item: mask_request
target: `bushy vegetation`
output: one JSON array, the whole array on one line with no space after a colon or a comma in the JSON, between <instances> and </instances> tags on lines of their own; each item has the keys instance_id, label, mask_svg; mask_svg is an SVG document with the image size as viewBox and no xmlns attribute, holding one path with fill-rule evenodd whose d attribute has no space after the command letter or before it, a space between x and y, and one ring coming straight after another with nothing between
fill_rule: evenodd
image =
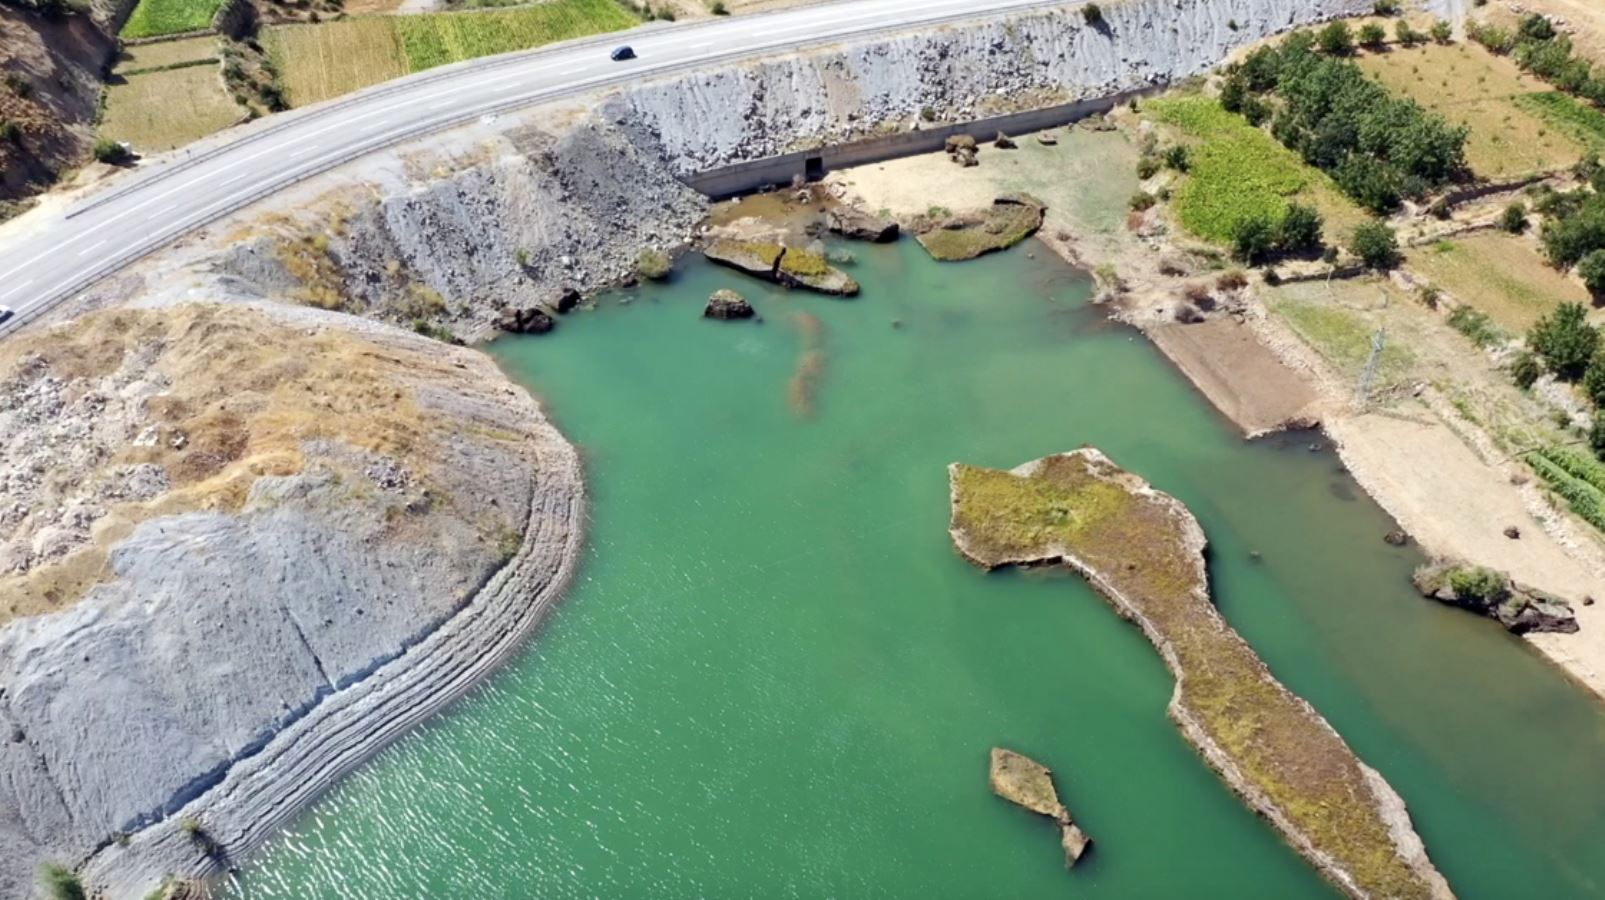
<instances>
[{"instance_id":1,"label":"bushy vegetation","mask_svg":"<svg viewBox=\"0 0 1605 900\"><path fill-rule=\"evenodd\" d=\"M1379 270L1388 270L1398 265L1401 260L1401 256L1395 231L1380 220L1363 223L1355 229L1351 240L1350 249L1368 267Z\"/></svg>"},{"instance_id":2,"label":"bushy vegetation","mask_svg":"<svg viewBox=\"0 0 1605 900\"><path fill-rule=\"evenodd\" d=\"M1576 54L1570 38L1557 32L1552 23L1543 15L1533 14L1523 19L1515 32L1493 26L1473 25L1467 28L1470 37L1496 53L1509 54L1524 69L1567 93L1585 98L1596 105L1605 106L1605 72L1596 71L1592 63Z\"/></svg>"},{"instance_id":3,"label":"bushy vegetation","mask_svg":"<svg viewBox=\"0 0 1605 900\"><path fill-rule=\"evenodd\" d=\"M1509 205L1504 211L1501 218L1501 227L1507 232L1514 234L1520 234L1526 230L1528 210L1524 203L1517 201Z\"/></svg>"},{"instance_id":4,"label":"bushy vegetation","mask_svg":"<svg viewBox=\"0 0 1605 900\"><path fill-rule=\"evenodd\" d=\"M1279 45L1262 48L1229 70L1221 101L1228 110L1263 116L1268 108L1273 136L1312 165L1330 174L1339 186L1362 207L1380 214L1396 209L1403 198L1418 198L1466 174L1465 147L1468 129L1450 124L1411 100L1395 98L1348 59L1339 30L1330 26L1316 37L1307 32L1295 32Z\"/></svg>"},{"instance_id":5,"label":"bushy vegetation","mask_svg":"<svg viewBox=\"0 0 1605 900\"><path fill-rule=\"evenodd\" d=\"M1599 462L1559 447L1549 447L1528 454L1527 461L1553 491L1565 501L1576 514L1596 527L1605 530L1605 494L1593 479L1605 477Z\"/></svg>"},{"instance_id":6,"label":"bushy vegetation","mask_svg":"<svg viewBox=\"0 0 1605 900\"><path fill-rule=\"evenodd\" d=\"M1582 378L1593 359L1600 344L1600 332L1586 322L1586 310L1581 304L1563 303L1533 326L1528 338L1528 346L1560 380L1576 382Z\"/></svg>"},{"instance_id":7,"label":"bushy vegetation","mask_svg":"<svg viewBox=\"0 0 1605 900\"><path fill-rule=\"evenodd\" d=\"M638 255L636 263L637 272L642 276L650 280L663 280L668 278L672 271L672 260L667 253L656 249L649 248L641 250Z\"/></svg>"},{"instance_id":8,"label":"bushy vegetation","mask_svg":"<svg viewBox=\"0 0 1605 900\"><path fill-rule=\"evenodd\" d=\"M48 863L40 867L39 879L47 897L51 900L86 900L86 892L78 876L72 871L64 866L54 863Z\"/></svg>"},{"instance_id":9,"label":"bushy vegetation","mask_svg":"<svg viewBox=\"0 0 1605 900\"><path fill-rule=\"evenodd\" d=\"M1479 347L1488 347L1505 341L1505 336L1487 315L1467 305L1462 305L1454 309L1448 316L1448 324L1463 334ZM1535 373L1533 380L1537 377Z\"/></svg>"}]
</instances>

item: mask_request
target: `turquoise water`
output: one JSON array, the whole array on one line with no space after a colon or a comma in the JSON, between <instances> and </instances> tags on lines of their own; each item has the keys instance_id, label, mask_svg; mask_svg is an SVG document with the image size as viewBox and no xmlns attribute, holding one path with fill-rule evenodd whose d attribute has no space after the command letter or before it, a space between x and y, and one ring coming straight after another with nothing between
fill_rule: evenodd
<instances>
[{"instance_id":1,"label":"turquoise water","mask_svg":"<svg viewBox=\"0 0 1605 900\"><path fill-rule=\"evenodd\" d=\"M1309 434L1245 444L1142 339L1101 319L1081 275L1027 248L961 265L937 266L910 243L853 249L865 294L855 302L777 291L695 262L671 282L604 299L597 311L570 315L552 337L503 339L490 348L510 374L536 392L585 457L592 498L590 542L580 578L525 654L465 702L368 764L269 846L233 887L235 897L1315 897L1333 892L1217 781L1164 717L1172 683L1148 644L1073 576L1045 572L984 574L959 560L947 543L947 462L1007 466L1090 442L1190 505L1209 533L1218 603L1287 684L1313 702L1405 797L1435 860L1463 897L1564 897L1602 894L1605 855L1592 850L1605 819L1605 716L1584 693L1491 623L1417 599L1406 580L1418 556L1380 541L1392 525ZM1094 854L1066 874L1051 826L989 795L986 752L995 744L1021 750L1056 768L1064 801L1097 842ZM736 287L754 301L763 322L702 321L700 304L715 287Z\"/></svg>"}]
</instances>

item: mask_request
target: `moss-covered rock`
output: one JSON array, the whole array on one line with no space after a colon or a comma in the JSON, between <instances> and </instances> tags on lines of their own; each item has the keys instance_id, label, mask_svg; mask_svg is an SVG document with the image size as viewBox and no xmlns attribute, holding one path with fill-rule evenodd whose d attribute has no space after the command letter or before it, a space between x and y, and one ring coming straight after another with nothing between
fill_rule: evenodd
<instances>
[{"instance_id":1,"label":"moss-covered rock","mask_svg":"<svg viewBox=\"0 0 1605 900\"><path fill-rule=\"evenodd\" d=\"M1046 205L1028 194L1008 194L999 197L985 210L940 218L929 218L915 223L916 239L938 261L963 261L1010 247L1033 235L1042 226Z\"/></svg>"},{"instance_id":2,"label":"moss-covered rock","mask_svg":"<svg viewBox=\"0 0 1605 900\"><path fill-rule=\"evenodd\" d=\"M1096 449L1086 448L1001 471L956 464L950 466L951 537L963 556L986 569L1013 564L1064 564L1079 572L1125 617L1139 625L1164 658L1178 683L1168 711L1185 735L1226 782L1341 890L1354 897L1443 898L1452 896L1448 884L1432 865L1399 797L1379 774L1362 762L1318 712L1278 682L1248 644L1222 619L1209 597L1203 551L1207 542L1197 521L1181 503L1121 469Z\"/></svg>"},{"instance_id":3,"label":"moss-covered rock","mask_svg":"<svg viewBox=\"0 0 1605 900\"><path fill-rule=\"evenodd\" d=\"M1513 633L1546 632L1574 633L1579 630L1574 611L1566 601L1514 582L1504 572L1452 561L1440 560L1417 569L1411 581L1423 596L1479 613L1495 619Z\"/></svg>"},{"instance_id":4,"label":"moss-covered rock","mask_svg":"<svg viewBox=\"0 0 1605 900\"><path fill-rule=\"evenodd\" d=\"M772 243L723 239L714 241L703 250L709 260L772 282L836 296L854 296L861 290L856 280L832 266L821 254Z\"/></svg>"}]
</instances>

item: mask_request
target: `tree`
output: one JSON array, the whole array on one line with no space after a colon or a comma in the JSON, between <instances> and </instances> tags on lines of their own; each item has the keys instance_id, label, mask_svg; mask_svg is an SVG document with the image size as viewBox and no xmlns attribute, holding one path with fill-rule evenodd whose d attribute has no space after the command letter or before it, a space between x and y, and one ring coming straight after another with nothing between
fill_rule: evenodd
<instances>
[{"instance_id":1,"label":"tree","mask_svg":"<svg viewBox=\"0 0 1605 900\"><path fill-rule=\"evenodd\" d=\"M1422 42L1425 37L1422 33L1413 28L1407 20L1400 19L1396 24L1395 33L1398 42L1407 47L1413 47Z\"/></svg>"},{"instance_id":2,"label":"tree","mask_svg":"<svg viewBox=\"0 0 1605 900\"><path fill-rule=\"evenodd\" d=\"M1234 228L1232 235L1233 255L1239 260L1249 264L1253 264L1263 260L1275 244L1277 229L1267 216L1255 215L1239 221Z\"/></svg>"},{"instance_id":3,"label":"tree","mask_svg":"<svg viewBox=\"0 0 1605 900\"><path fill-rule=\"evenodd\" d=\"M1596 296L1605 296L1605 249L1593 251L1581 260L1578 270L1590 292Z\"/></svg>"},{"instance_id":4,"label":"tree","mask_svg":"<svg viewBox=\"0 0 1605 900\"><path fill-rule=\"evenodd\" d=\"M1399 0L1375 0L1373 7L1374 13L1379 16L1390 16L1397 15L1400 11L1400 4Z\"/></svg>"},{"instance_id":5,"label":"tree","mask_svg":"<svg viewBox=\"0 0 1605 900\"><path fill-rule=\"evenodd\" d=\"M122 144L107 138L101 138L94 143L92 152L95 159L100 162L115 165L119 165L127 162L130 156L128 151Z\"/></svg>"},{"instance_id":6,"label":"tree","mask_svg":"<svg viewBox=\"0 0 1605 900\"><path fill-rule=\"evenodd\" d=\"M1553 25L1548 18L1539 14L1533 14L1522 20L1518 29L1518 35L1522 40L1547 41L1553 39L1556 35Z\"/></svg>"},{"instance_id":7,"label":"tree","mask_svg":"<svg viewBox=\"0 0 1605 900\"><path fill-rule=\"evenodd\" d=\"M1527 342L1532 351L1542 358L1551 372L1563 381L1574 382L1583 376L1594 356L1599 343L1600 333L1586 322L1586 310L1581 303L1563 303L1535 324L1529 333Z\"/></svg>"},{"instance_id":8,"label":"tree","mask_svg":"<svg viewBox=\"0 0 1605 900\"><path fill-rule=\"evenodd\" d=\"M1100 25L1105 21L1100 7L1095 3L1089 3L1082 7L1082 11L1085 22L1089 25L1096 26Z\"/></svg>"},{"instance_id":9,"label":"tree","mask_svg":"<svg viewBox=\"0 0 1605 900\"><path fill-rule=\"evenodd\" d=\"M1330 23L1320 30L1317 40L1318 46L1324 52L1332 56L1347 56L1352 54L1354 50L1354 40L1352 32L1348 24L1341 20Z\"/></svg>"},{"instance_id":10,"label":"tree","mask_svg":"<svg viewBox=\"0 0 1605 900\"><path fill-rule=\"evenodd\" d=\"M1522 202L1516 201L1509 205L1502 214L1501 223L1502 228L1509 233L1516 234L1524 232L1527 227L1527 208Z\"/></svg>"},{"instance_id":11,"label":"tree","mask_svg":"<svg viewBox=\"0 0 1605 900\"><path fill-rule=\"evenodd\" d=\"M1435 42L1445 45L1451 43L1453 36L1453 27L1448 21L1439 19L1430 27L1430 34Z\"/></svg>"},{"instance_id":12,"label":"tree","mask_svg":"<svg viewBox=\"0 0 1605 900\"><path fill-rule=\"evenodd\" d=\"M1370 22L1362 26L1359 32L1359 43L1366 48L1374 50L1380 49L1386 42L1386 31L1380 23Z\"/></svg>"},{"instance_id":13,"label":"tree","mask_svg":"<svg viewBox=\"0 0 1605 900\"><path fill-rule=\"evenodd\" d=\"M1320 213L1312 207L1295 203L1290 204L1279 226L1277 238L1277 243L1283 250L1297 252L1318 249L1322 244L1322 232L1324 221Z\"/></svg>"},{"instance_id":14,"label":"tree","mask_svg":"<svg viewBox=\"0 0 1605 900\"><path fill-rule=\"evenodd\" d=\"M1362 261L1368 267L1379 270L1392 269L1400 260L1399 248L1395 231L1381 221L1373 220L1361 224L1355 230L1349 247Z\"/></svg>"}]
</instances>

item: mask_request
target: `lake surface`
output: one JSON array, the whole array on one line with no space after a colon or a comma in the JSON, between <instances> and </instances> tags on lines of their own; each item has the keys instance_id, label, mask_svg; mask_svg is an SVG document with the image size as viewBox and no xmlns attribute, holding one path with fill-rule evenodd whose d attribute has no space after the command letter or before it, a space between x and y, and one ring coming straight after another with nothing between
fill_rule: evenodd
<instances>
[{"instance_id":1,"label":"lake surface","mask_svg":"<svg viewBox=\"0 0 1605 900\"><path fill-rule=\"evenodd\" d=\"M489 348L509 373L538 395L587 460L592 524L582 573L525 654L468 699L352 776L263 852L232 888L240 898L515 897L1328 897L1336 894L1216 779L1165 718L1172 682L1150 645L1073 575L1042 572L985 574L960 560L948 544L946 463L1006 467L1089 443L1189 504L1210 537L1216 602L1288 686L1311 701L1405 797L1432 856L1462 897L1578 897L1605 894L1605 716L1589 696L1491 622L1418 599L1406 581L1419 556L1380 540L1392 524L1309 433L1246 444L1142 338L1101 320L1084 278L1033 243L973 263L937 265L907 240L891 247L853 246L863 297L849 302L781 291L693 261L670 282L608 297L543 338L504 338ZM986 756L994 744L1017 749L1055 768L1063 800L1097 846L1068 874L1051 824L990 796ZM702 301L719 286L742 290L764 321L724 323L700 319Z\"/></svg>"}]
</instances>

